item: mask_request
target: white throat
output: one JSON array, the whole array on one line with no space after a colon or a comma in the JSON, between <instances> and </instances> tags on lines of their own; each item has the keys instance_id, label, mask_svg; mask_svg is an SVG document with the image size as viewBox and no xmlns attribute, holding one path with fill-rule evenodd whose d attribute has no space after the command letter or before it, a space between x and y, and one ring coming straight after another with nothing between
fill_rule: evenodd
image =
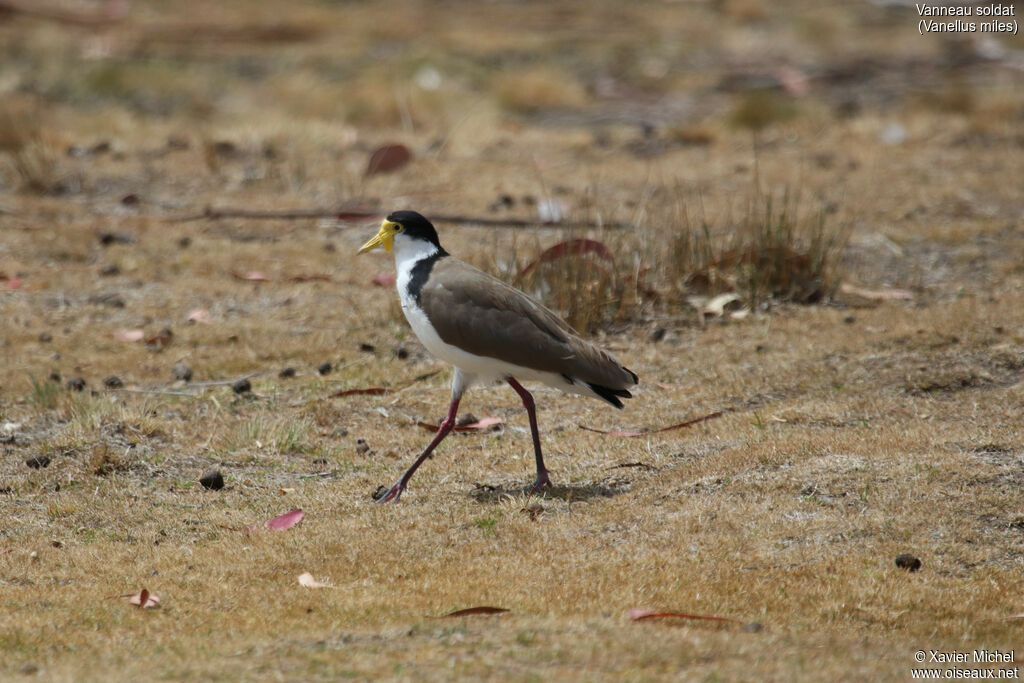
<instances>
[{"instance_id":1,"label":"white throat","mask_svg":"<svg viewBox=\"0 0 1024 683\"><path fill-rule=\"evenodd\" d=\"M410 238L398 233L394 238L393 247L397 274L399 278L410 269L419 261L435 254L439 251L438 247L431 243L424 240Z\"/></svg>"}]
</instances>

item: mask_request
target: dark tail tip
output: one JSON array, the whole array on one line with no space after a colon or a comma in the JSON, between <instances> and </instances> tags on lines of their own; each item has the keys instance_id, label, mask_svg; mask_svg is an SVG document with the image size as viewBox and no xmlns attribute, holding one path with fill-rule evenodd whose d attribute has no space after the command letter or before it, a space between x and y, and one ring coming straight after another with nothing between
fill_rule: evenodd
<instances>
[{"instance_id":1,"label":"dark tail tip","mask_svg":"<svg viewBox=\"0 0 1024 683\"><path fill-rule=\"evenodd\" d=\"M628 390L622 389L616 389L588 383L588 386L601 398L617 408L621 409L625 406L619 398L631 398L632 396Z\"/></svg>"}]
</instances>

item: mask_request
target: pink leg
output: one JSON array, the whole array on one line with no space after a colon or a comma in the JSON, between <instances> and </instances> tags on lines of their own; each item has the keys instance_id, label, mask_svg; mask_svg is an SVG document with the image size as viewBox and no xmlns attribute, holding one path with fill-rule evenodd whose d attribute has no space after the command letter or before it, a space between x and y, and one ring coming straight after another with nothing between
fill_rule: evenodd
<instances>
[{"instance_id":1,"label":"pink leg","mask_svg":"<svg viewBox=\"0 0 1024 683\"><path fill-rule=\"evenodd\" d=\"M452 430L454 426L461 397L453 397L447 416L440 425L437 433L434 438L420 455L385 495L376 501L378 503L397 502L412 476L419 466L428 458L436 447Z\"/></svg>"},{"instance_id":2,"label":"pink leg","mask_svg":"<svg viewBox=\"0 0 1024 683\"><path fill-rule=\"evenodd\" d=\"M519 395L528 414L535 452L537 471L537 478L533 487L534 492L538 492L544 488L549 488L553 485L550 480L548 471L544 465L536 417L534 399L528 390L527 390L512 377L507 377L506 381Z\"/></svg>"}]
</instances>

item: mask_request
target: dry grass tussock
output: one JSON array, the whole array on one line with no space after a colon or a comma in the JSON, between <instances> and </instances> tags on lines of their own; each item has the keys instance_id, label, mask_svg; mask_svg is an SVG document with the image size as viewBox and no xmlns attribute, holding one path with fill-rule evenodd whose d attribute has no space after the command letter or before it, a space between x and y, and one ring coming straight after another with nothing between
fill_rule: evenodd
<instances>
[{"instance_id":1,"label":"dry grass tussock","mask_svg":"<svg viewBox=\"0 0 1024 683\"><path fill-rule=\"evenodd\" d=\"M1024 403L1024 243L1019 226L1021 76L1017 70L946 54L956 46L904 35L890 8L855 2L814 9L759 3L297 3L137 3L122 23L96 32L17 15L0 23L0 613L0 680L526 680L906 680L918 649L1019 649L1024 551L1024 450L1018 407ZM567 229L564 222L527 228L438 224L448 251L542 297L642 377L625 412L542 388L535 391L545 453L556 487L545 496L530 495L534 459L522 404L506 386L473 388L463 411L503 420L497 429L454 434L420 470L399 506L372 506L374 490L393 481L431 437L418 423L439 421L449 397L450 369L430 358L401 318L388 254L355 255L377 225L323 220L173 219L210 205L266 209L347 205L512 219L555 214L605 227ZM399 141L410 148L412 161L391 173L364 173L375 148ZM725 617L737 622L629 619L633 607ZM631 439L579 429L652 430L718 411L720 419ZM474 605L507 608L500 616L438 617ZM296 508L306 517L283 532L262 525ZM128 599L145 588L160 598L159 608L137 609ZM766 89L780 109L762 119L752 104ZM902 552L922 560L919 572L895 566ZM199 478L215 468L225 486L207 490ZM794 91L793 72L809 74L810 88ZM329 587L301 586L302 573ZM23 112L12 91L33 98Z\"/></svg>"}]
</instances>

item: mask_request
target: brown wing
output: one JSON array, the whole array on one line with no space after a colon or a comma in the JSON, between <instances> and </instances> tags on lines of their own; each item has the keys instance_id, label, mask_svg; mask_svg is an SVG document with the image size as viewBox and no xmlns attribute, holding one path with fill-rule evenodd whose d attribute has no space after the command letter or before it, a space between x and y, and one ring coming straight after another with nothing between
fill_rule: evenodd
<instances>
[{"instance_id":1,"label":"brown wing","mask_svg":"<svg viewBox=\"0 0 1024 683\"><path fill-rule=\"evenodd\" d=\"M636 384L636 377L606 351L578 337L574 330L554 313L522 292L491 276L450 256L438 261L421 291L420 304L443 341L480 356L489 357L535 370L565 375L574 379L614 389L625 389Z\"/></svg>"}]
</instances>

